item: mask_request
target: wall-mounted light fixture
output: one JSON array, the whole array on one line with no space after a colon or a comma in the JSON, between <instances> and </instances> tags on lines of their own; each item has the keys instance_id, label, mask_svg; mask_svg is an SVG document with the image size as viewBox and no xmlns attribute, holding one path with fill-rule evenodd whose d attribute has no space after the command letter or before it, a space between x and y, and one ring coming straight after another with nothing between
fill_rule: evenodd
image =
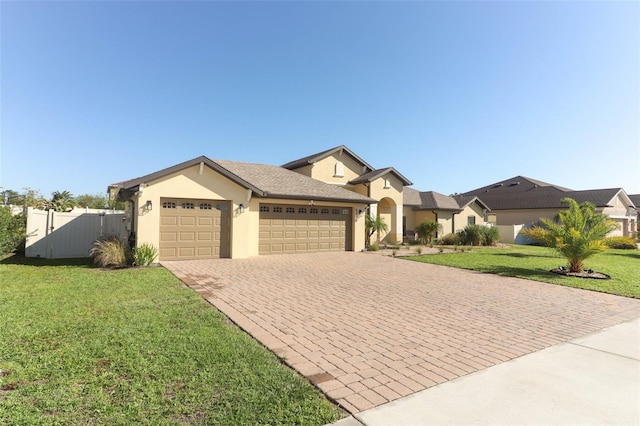
<instances>
[{"instance_id":1,"label":"wall-mounted light fixture","mask_svg":"<svg viewBox=\"0 0 640 426\"><path fill-rule=\"evenodd\" d=\"M151 200L147 200L145 206L147 210L152 210L152 202Z\"/></svg>"},{"instance_id":2,"label":"wall-mounted light fixture","mask_svg":"<svg viewBox=\"0 0 640 426\"><path fill-rule=\"evenodd\" d=\"M240 203L238 208L239 212L240 213L244 213L245 209L245 208L244 204Z\"/></svg>"},{"instance_id":3,"label":"wall-mounted light fixture","mask_svg":"<svg viewBox=\"0 0 640 426\"><path fill-rule=\"evenodd\" d=\"M314 200L310 200L309 204L310 206L314 206L315 204Z\"/></svg>"},{"instance_id":4,"label":"wall-mounted light fixture","mask_svg":"<svg viewBox=\"0 0 640 426\"><path fill-rule=\"evenodd\" d=\"M357 216L358 218L362 216L364 212L362 209L358 209L357 212Z\"/></svg>"}]
</instances>

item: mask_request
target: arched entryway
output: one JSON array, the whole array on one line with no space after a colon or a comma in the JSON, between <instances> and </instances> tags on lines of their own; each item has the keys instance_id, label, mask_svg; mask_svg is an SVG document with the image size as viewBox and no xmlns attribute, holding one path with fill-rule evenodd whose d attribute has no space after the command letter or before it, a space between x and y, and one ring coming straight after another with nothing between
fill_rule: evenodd
<instances>
[{"instance_id":1,"label":"arched entryway","mask_svg":"<svg viewBox=\"0 0 640 426\"><path fill-rule=\"evenodd\" d=\"M389 244L395 244L402 241L402 206L398 206L396 202L390 198L386 197L381 199L377 205L371 205L370 212L371 217L374 218L379 217L387 225L388 229L386 232L381 232L379 237L381 242ZM374 233L371 238L371 242L377 241L378 237L376 233Z\"/></svg>"}]
</instances>

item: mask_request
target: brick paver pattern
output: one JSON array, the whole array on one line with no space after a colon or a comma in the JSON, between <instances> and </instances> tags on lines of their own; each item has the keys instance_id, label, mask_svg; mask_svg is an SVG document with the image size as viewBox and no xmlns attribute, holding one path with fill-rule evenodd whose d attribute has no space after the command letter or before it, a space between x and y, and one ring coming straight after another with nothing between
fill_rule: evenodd
<instances>
[{"instance_id":1,"label":"brick paver pattern","mask_svg":"<svg viewBox=\"0 0 640 426\"><path fill-rule=\"evenodd\" d=\"M180 279L309 380L345 409L353 414L488 367L640 316L640 300L525 280L484 274L364 253L346 252L265 256L252 258L167 262L162 263Z\"/></svg>"}]
</instances>

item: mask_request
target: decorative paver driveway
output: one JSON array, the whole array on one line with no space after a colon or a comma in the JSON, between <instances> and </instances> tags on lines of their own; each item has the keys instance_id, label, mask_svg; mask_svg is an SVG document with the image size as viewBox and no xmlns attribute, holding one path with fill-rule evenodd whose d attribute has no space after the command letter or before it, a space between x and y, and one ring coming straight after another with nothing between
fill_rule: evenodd
<instances>
[{"instance_id":1,"label":"decorative paver driveway","mask_svg":"<svg viewBox=\"0 0 640 426\"><path fill-rule=\"evenodd\" d=\"M484 274L364 253L337 253L266 256L247 259L162 262L166 267L230 318L351 413L356 413L452 379L640 316L640 300L518 279Z\"/></svg>"}]
</instances>

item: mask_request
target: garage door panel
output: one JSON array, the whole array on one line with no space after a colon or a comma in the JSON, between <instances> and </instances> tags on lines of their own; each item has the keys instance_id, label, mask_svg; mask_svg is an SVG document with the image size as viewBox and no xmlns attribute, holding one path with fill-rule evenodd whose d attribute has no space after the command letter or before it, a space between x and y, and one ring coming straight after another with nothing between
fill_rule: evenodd
<instances>
[{"instance_id":1,"label":"garage door panel","mask_svg":"<svg viewBox=\"0 0 640 426\"><path fill-rule=\"evenodd\" d=\"M351 238L351 209L329 207L313 208L262 204L260 208L259 231L259 254L310 252L338 250L344 250L348 247L347 240Z\"/></svg>"},{"instance_id":2,"label":"garage door panel","mask_svg":"<svg viewBox=\"0 0 640 426\"><path fill-rule=\"evenodd\" d=\"M175 226L178 222L178 218L174 216L169 216L165 217L161 217L161 225L171 226Z\"/></svg>"},{"instance_id":3,"label":"garage door panel","mask_svg":"<svg viewBox=\"0 0 640 426\"><path fill-rule=\"evenodd\" d=\"M182 226L195 226L196 224L196 218L193 216L181 216L179 219L179 225Z\"/></svg>"},{"instance_id":4,"label":"garage door panel","mask_svg":"<svg viewBox=\"0 0 640 426\"><path fill-rule=\"evenodd\" d=\"M162 199L160 217L160 247L159 252L160 260L174 260L208 258L229 257L230 251L230 209L228 203L209 200Z\"/></svg>"}]
</instances>

